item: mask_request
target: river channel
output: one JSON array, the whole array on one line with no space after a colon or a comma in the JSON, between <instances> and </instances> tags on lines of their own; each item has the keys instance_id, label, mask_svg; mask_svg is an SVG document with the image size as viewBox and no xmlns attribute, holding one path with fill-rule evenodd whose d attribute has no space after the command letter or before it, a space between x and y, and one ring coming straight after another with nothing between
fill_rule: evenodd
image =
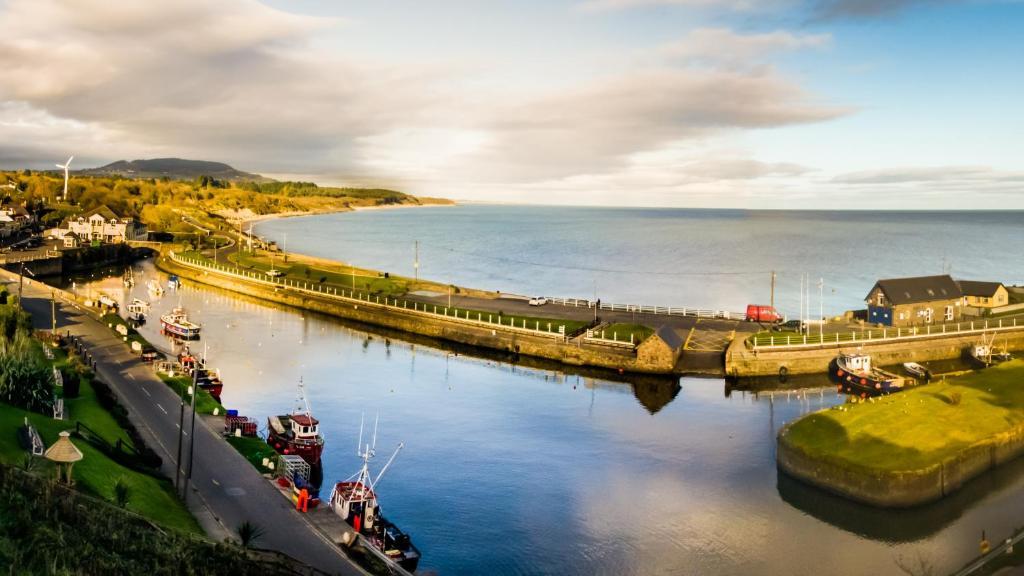
<instances>
[{"instance_id":1,"label":"river channel","mask_svg":"<svg viewBox=\"0 0 1024 576\"><path fill-rule=\"evenodd\" d=\"M428 343L414 344L325 317L269 305L211 288L188 283L156 300L144 336L166 348L158 327L158 314L180 303L203 325L202 346L225 380L224 404L265 423L268 415L290 411L296 403L296 383L302 378L310 404L326 435L325 487L357 471L356 445L361 419L380 419L374 468L380 468L400 442L405 447L378 486L386 514L410 534L423 553L422 572L440 574L900 574L896 562L918 565L921 558L944 574L974 557L983 528L992 539L1006 536L1018 522L1024 503L1024 463L1013 464L975 481L951 499L912 511L884 512L852 504L778 475L774 460L775 434L786 421L841 401L830 387L755 392L731 389L720 379L683 378L673 383L619 382L582 376L559 368L524 367L448 351ZM73 289L81 294L106 293L123 301L134 296L146 299L145 280L164 277L146 262L136 266L137 285L132 295L116 277L75 279Z\"/></svg>"}]
</instances>

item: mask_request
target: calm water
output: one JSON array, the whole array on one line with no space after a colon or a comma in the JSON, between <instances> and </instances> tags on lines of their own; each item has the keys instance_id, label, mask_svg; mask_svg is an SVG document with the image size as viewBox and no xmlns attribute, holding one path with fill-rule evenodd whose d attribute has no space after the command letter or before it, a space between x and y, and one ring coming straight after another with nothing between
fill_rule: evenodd
<instances>
[{"instance_id":1,"label":"calm water","mask_svg":"<svg viewBox=\"0 0 1024 576\"><path fill-rule=\"evenodd\" d=\"M830 388L776 393L729 391L721 380L683 378L678 385L611 382L481 360L350 328L336 320L248 301L214 289L188 286L154 304L154 317L180 300L203 324L210 360L224 372L224 403L260 420L294 406L296 382L301 375L326 435L325 474L327 482L345 478L358 469L355 447L360 417L380 417L378 469L400 441L406 446L380 485L386 514L411 533L424 554L423 569L441 574L702 574L895 574L898 561L916 565L921 557L943 574L973 558L982 529L994 540L1010 533L1024 509L1024 460L1000 469L939 504L893 514L851 504L778 476L774 462L774 434L786 421L839 401ZM427 238L413 232L430 228L418 219L452 223L434 239L485 253L491 236L504 235L515 258L566 261L537 230L551 227L470 228L467 215L489 214L497 221L501 208L465 208L379 212L273 222L289 232L289 244L314 253L311 237L332 228L341 238L332 250L321 245L319 254L343 258L349 249L375 247L356 259L370 266L398 256L398 244L355 243L361 233ZM679 228L675 239L620 225L612 227L631 246L651 236L669 264L700 260L703 268L723 270L756 257L732 252L742 243L785 263L767 244L805 254L792 260L809 265L814 259L797 248L795 232L770 240L758 219L785 219L780 215L703 213L678 223L662 222L650 229ZM1003 234L974 264L994 267L1003 245L1019 244L1019 231L996 215L969 215L957 227L922 218L918 228L965 232L950 248ZM646 281L622 287L622 299L651 293L664 303L723 297L701 286L717 277L683 278L675 290L658 294ZM484 279L486 262L465 257L465 284L507 288L505 266ZM713 268L714 259L692 253L693 243L707 244L706 236L738 238L723 253L721 268ZM941 255L917 258L891 249L857 262L878 262L887 269L916 260L941 263ZM651 211L583 211L599 216L591 237L631 214L660 222ZM117 279L78 285L77 289L127 297ZM640 260L625 256L605 263L617 268L656 266L655 251ZM585 230L584 217L560 208L551 217ZM589 282L566 271L564 293ZM555 282L560 275L543 271L522 282ZM755 288L736 281L735 296L742 303ZM567 242L566 253L585 250L586 241ZM902 236L924 254L929 242ZM526 244L545 247L540 256L521 249ZM542 215L544 210L515 208L514 213ZM515 290L552 292L539 284ZM155 321L144 332L157 342ZM460 235L472 228L474 241ZM795 226L774 223L779 231ZM860 249L846 247L849 258Z\"/></svg>"},{"instance_id":2,"label":"calm water","mask_svg":"<svg viewBox=\"0 0 1024 576\"><path fill-rule=\"evenodd\" d=\"M604 302L656 304L742 311L747 303L769 301L771 270L778 272L777 305L792 317L798 314L800 275L807 273L813 280L813 310L818 312L818 278L824 278L824 309L832 313L863 306L863 298L878 278L939 274L950 270L955 277L1024 283L1024 212L828 212L582 208L467 205L454 207L364 211L268 221L254 228L262 235L282 242L286 233L289 250L325 257L351 259L354 263L413 276L414 241L420 241L420 276L461 285L518 293L592 298L595 291Z\"/></svg>"}]
</instances>

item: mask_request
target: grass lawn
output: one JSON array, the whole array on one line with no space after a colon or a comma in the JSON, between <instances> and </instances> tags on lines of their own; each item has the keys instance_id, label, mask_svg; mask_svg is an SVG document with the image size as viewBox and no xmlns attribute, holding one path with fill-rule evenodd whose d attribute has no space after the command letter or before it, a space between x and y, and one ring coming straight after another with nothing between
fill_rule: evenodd
<instances>
[{"instance_id":1,"label":"grass lawn","mask_svg":"<svg viewBox=\"0 0 1024 576\"><path fill-rule=\"evenodd\" d=\"M277 454L275 450L261 438L228 436L227 441L240 453L262 473L271 472L262 465L262 459L265 457L275 460Z\"/></svg>"},{"instance_id":2,"label":"grass lawn","mask_svg":"<svg viewBox=\"0 0 1024 576\"><path fill-rule=\"evenodd\" d=\"M116 331L117 326L122 325L127 328L127 338L126 343L130 346L132 342L139 342L143 349L152 347L137 331L130 327L126 321L122 317L115 313L108 313L101 318L101 322L106 325L111 326L117 336L123 339L126 337Z\"/></svg>"},{"instance_id":3,"label":"grass lawn","mask_svg":"<svg viewBox=\"0 0 1024 576\"><path fill-rule=\"evenodd\" d=\"M186 398L187 403L191 401L187 396L187 389L192 383L192 378L187 375L172 377L162 373L158 373L159 378L172 389L179 397ZM196 400L196 412L204 414L212 414L214 409L219 409L219 415L225 414L225 410L223 406L213 398L209 392L200 388Z\"/></svg>"},{"instance_id":4,"label":"grass lawn","mask_svg":"<svg viewBox=\"0 0 1024 576\"><path fill-rule=\"evenodd\" d=\"M615 339L628 342L632 336L633 342L638 344L643 340L654 333L653 329L644 325L628 323L614 323L604 328L597 335L606 339Z\"/></svg>"},{"instance_id":5,"label":"grass lawn","mask_svg":"<svg viewBox=\"0 0 1024 576\"><path fill-rule=\"evenodd\" d=\"M1024 360L1015 360L978 372L973 372L860 404L848 404L805 416L790 426L782 441L812 457L864 470L899 471L919 469L940 462L974 443L1024 423Z\"/></svg>"},{"instance_id":6,"label":"grass lawn","mask_svg":"<svg viewBox=\"0 0 1024 576\"><path fill-rule=\"evenodd\" d=\"M293 261L285 263L282 257L271 258L265 255L254 255L237 251L228 258L242 268L266 272L272 268L284 273L282 277L292 281L313 283L351 290L354 282L355 291L389 297L402 296L412 289L413 280L395 276L385 278L374 273L355 268L355 277L351 274L352 269L339 264L337 271Z\"/></svg>"},{"instance_id":7,"label":"grass lawn","mask_svg":"<svg viewBox=\"0 0 1024 576\"><path fill-rule=\"evenodd\" d=\"M78 489L110 501L114 501L114 485L119 478L130 488L130 495L127 508L169 528L200 534L201 530L191 515L175 496L170 482L123 467L81 439L72 439L84 456L83 460L74 465L73 474ZM112 443L119 437L127 441L127 436L110 414L97 403L94 392L88 382L82 382L80 398L66 400L66 414L68 420L58 421L43 415L29 412L4 404L0 404L0 460L9 465L22 466L26 453L18 443L17 430L23 423L26 416L37 429L47 447L57 440L60 430L73 430L75 420L80 420ZM42 476L55 475L54 465L42 458L35 458L35 473Z\"/></svg>"}]
</instances>

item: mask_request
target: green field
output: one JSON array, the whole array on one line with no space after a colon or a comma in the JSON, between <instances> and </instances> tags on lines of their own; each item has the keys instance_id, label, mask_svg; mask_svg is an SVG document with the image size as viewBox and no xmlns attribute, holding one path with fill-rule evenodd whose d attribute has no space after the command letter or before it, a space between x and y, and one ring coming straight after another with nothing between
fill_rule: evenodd
<instances>
[{"instance_id":1,"label":"green field","mask_svg":"<svg viewBox=\"0 0 1024 576\"><path fill-rule=\"evenodd\" d=\"M604 328L595 335L605 339L629 342L631 337L633 338L632 342L638 344L646 338L654 333L653 329L644 325L628 323L614 323Z\"/></svg>"},{"instance_id":2,"label":"green field","mask_svg":"<svg viewBox=\"0 0 1024 576\"><path fill-rule=\"evenodd\" d=\"M374 275L358 269L352 275L352 269L341 265L335 270L293 262L284 263L282 255L271 258L265 255L254 256L248 253L236 252L228 258L238 266L245 269L266 272L273 268L284 274L280 277L293 281L314 284L327 285L348 291L354 289L358 292L390 297L402 296L410 291L413 280L395 276L385 278L381 275Z\"/></svg>"},{"instance_id":3,"label":"green field","mask_svg":"<svg viewBox=\"0 0 1024 576\"><path fill-rule=\"evenodd\" d=\"M76 488L109 501L114 501L114 485L119 479L129 487L130 493L127 509L142 515L164 526L187 532L202 533L194 519L175 496L169 481L123 467L82 439L72 439L84 456L83 460L74 465L73 472ZM83 381L79 398L66 400L65 408L67 420L59 421L40 414L32 413L4 404L0 404L0 461L7 465L21 467L27 454L19 445L16 432L26 417L38 430L47 447L57 440L60 430L74 430L76 420L81 421L112 443L118 439L127 440L127 436L108 412L98 404L91 386ZM34 458L33 473L51 478L55 473L54 466L44 458Z\"/></svg>"},{"instance_id":4,"label":"green field","mask_svg":"<svg viewBox=\"0 0 1024 576\"><path fill-rule=\"evenodd\" d=\"M859 404L847 404L805 416L791 425L781 441L813 458L836 463L849 468L867 471L906 471L924 468L950 457L974 443L986 439L1024 423L1024 360L1017 360L981 371L970 373Z\"/></svg>"}]
</instances>

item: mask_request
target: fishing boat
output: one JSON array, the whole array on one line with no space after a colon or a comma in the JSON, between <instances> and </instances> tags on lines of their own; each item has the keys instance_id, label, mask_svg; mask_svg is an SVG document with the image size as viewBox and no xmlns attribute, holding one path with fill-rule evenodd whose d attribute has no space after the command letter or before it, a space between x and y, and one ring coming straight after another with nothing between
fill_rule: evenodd
<instances>
[{"instance_id":1,"label":"fishing boat","mask_svg":"<svg viewBox=\"0 0 1024 576\"><path fill-rule=\"evenodd\" d=\"M188 320L188 316L185 310L181 307L175 307L172 311L161 316L161 324L163 332L175 337L187 340L191 340L199 338L201 327L198 325Z\"/></svg>"},{"instance_id":2,"label":"fishing boat","mask_svg":"<svg viewBox=\"0 0 1024 576\"><path fill-rule=\"evenodd\" d=\"M147 284L147 289L150 295L155 297L159 297L163 296L164 292L163 288L158 281L154 280L150 280Z\"/></svg>"},{"instance_id":3,"label":"fishing boat","mask_svg":"<svg viewBox=\"0 0 1024 576\"><path fill-rule=\"evenodd\" d=\"M308 402L305 397L302 382L300 378L297 407L291 414L272 416L268 417L268 434L267 441L278 453L286 455L299 455L311 465L315 467L319 464L324 445L324 439L319 430L319 421L312 416Z\"/></svg>"},{"instance_id":4,"label":"fishing boat","mask_svg":"<svg viewBox=\"0 0 1024 576\"><path fill-rule=\"evenodd\" d=\"M1006 350L1000 351L995 349L992 344L983 342L974 345L964 350L963 357L966 363L971 366L979 369L984 368L1010 360L1012 357Z\"/></svg>"},{"instance_id":5,"label":"fishing boat","mask_svg":"<svg viewBox=\"0 0 1024 576\"><path fill-rule=\"evenodd\" d=\"M181 283L178 276L173 274L168 277L167 285L168 289L175 290L180 287Z\"/></svg>"},{"instance_id":6,"label":"fishing boat","mask_svg":"<svg viewBox=\"0 0 1024 576\"><path fill-rule=\"evenodd\" d=\"M148 313L150 306L148 302L136 298L127 306L128 320L138 325L144 324L146 320L146 313Z\"/></svg>"},{"instance_id":7,"label":"fishing boat","mask_svg":"<svg viewBox=\"0 0 1024 576\"><path fill-rule=\"evenodd\" d=\"M124 286L128 288L132 288L135 284L135 282L132 268L129 266L126 270L123 279Z\"/></svg>"},{"instance_id":8,"label":"fishing boat","mask_svg":"<svg viewBox=\"0 0 1024 576\"><path fill-rule=\"evenodd\" d=\"M842 353L831 361L829 369L830 378L837 384L837 392L859 396L863 398L888 394L902 390L906 382L905 378L872 366L871 357L866 354L850 354Z\"/></svg>"},{"instance_id":9,"label":"fishing boat","mask_svg":"<svg viewBox=\"0 0 1024 576\"><path fill-rule=\"evenodd\" d=\"M404 445L400 444L375 478L371 479L368 464L375 454L376 428L375 422L373 446L362 444L362 423L360 431L358 455L363 461L361 469L347 480L336 483L330 496L329 505L334 512L353 528L359 536L359 541L366 547L372 548L377 556L411 573L415 571L421 556L419 550L412 544L410 537L383 516L378 499L377 488L382 477Z\"/></svg>"},{"instance_id":10,"label":"fishing boat","mask_svg":"<svg viewBox=\"0 0 1024 576\"><path fill-rule=\"evenodd\" d=\"M927 368L920 364L913 362L908 362L903 364L903 367L906 372L912 376L917 378L921 378L927 381L931 379L931 373Z\"/></svg>"},{"instance_id":11,"label":"fishing boat","mask_svg":"<svg viewBox=\"0 0 1024 576\"><path fill-rule=\"evenodd\" d=\"M186 347L178 356L178 361L181 366L183 372L191 376L198 387L208 392L215 399L220 402L224 385L221 379L219 370L208 368L205 353L202 359L196 355L192 354L189 348Z\"/></svg>"}]
</instances>

